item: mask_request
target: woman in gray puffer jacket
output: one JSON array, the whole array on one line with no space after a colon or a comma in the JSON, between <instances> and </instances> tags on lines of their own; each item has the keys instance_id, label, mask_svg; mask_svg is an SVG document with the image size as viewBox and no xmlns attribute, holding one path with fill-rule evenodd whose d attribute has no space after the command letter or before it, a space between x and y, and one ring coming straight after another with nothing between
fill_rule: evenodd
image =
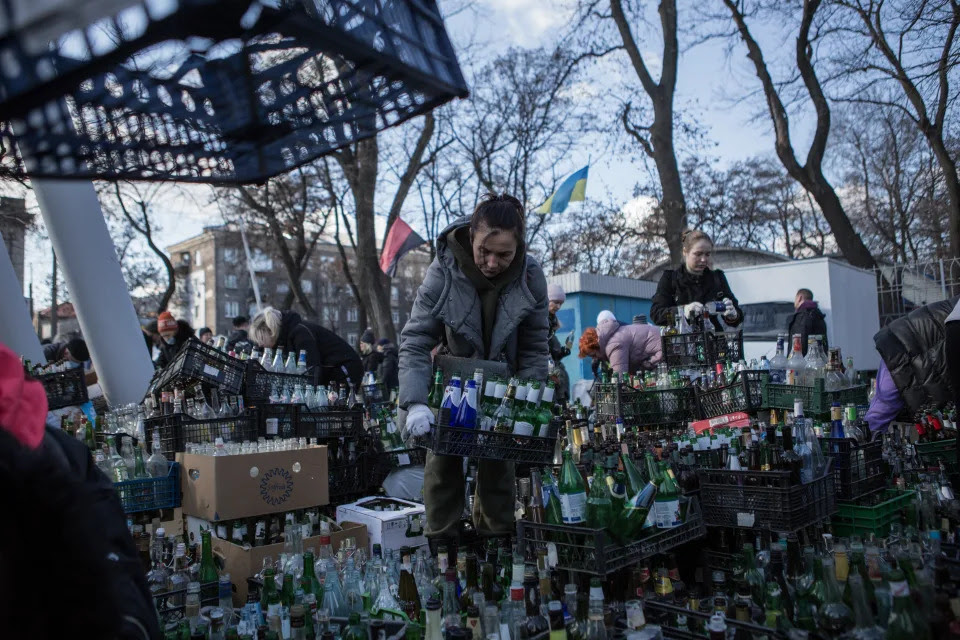
<instances>
[{"instance_id":1,"label":"woman in gray puffer jacket","mask_svg":"<svg viewBox=\"0 0 960 640\"><path fill-rule=\"evenodd\" d=\"M437 237L437 253L417 294L410 317L402 331L399 352L399 405L405 412L405 430L415 436L429 431L432 414L426 403L432 377L431 351L439 346L438 352L457 356L506 362L516 377L546 381L548 365L548 301L546 279L537 261L527 254L524 242L524 211L521 202L509 195L487 195L481 200L470 219L454 222ZM464 503L464 477L461 457L427 455L424 479L424 497L428 537L456 537ZM514 530L515 481L513 463L491 460L479 460L473 518L479 535L510 535Z\"/></svg>"}]
</instances>

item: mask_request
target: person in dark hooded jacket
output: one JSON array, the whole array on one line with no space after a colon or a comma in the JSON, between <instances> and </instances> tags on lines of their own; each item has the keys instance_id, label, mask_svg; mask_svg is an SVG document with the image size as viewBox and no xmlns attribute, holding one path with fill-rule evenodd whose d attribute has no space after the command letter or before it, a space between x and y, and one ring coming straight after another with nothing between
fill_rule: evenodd
<instances>
[{"instance_id":1,"label":"person in dark hooded jacket","mask_svg":"<svg viewBox=\"0 0 960 640\"><path fill-rule=\"evenodd\" d=\"M168 310L158 314L158 332L162 338L159 347L159 354L156 360L156 367L161 368L171 364L181 348L194 334L192 327L185 320L176 320Z\"/></svg>"},{"instance_id":2,"label":"person in dark hooded jacket","mask_svg":"<svg viewBox=\"0 0 960 640\"><path fill-rule=\"evenodd\" d=\"M389 398L390 392L399 388L399 358L397 346L387 338L381 338L377 343L376 349L382 355L382 359L378 367L377 374L378 379L383 385L386 394Z\"/></svg>"},{"instance_id":3,"label":"person in dark hooded jacket","mask_svg":"<svg viewBox=\"0 0 960 640\"><path fill-rule=\"evenodd\" d=\"M232 351L239 355L244 352L250 352L253 348L248 336L249 320L246 316L237 316L232 321L233 328L227 338L226 348L228 352Z\"/></svg>"},{"instance_id":4,"label":"person in dark hooded jacket","mask_svg":"<svg viewBox=\"0 0 960 640\"><path fill-rule=\"evenodd\" d=\"M802 337L802 352L805 357L807 353L808 345L808 336L813 335L823 335L823 348L825 354L828 347L827 338L827 329L823 312L819 309L818 304L813 298L811 290L802 287L797 293L794 301L795 311L788 324L788 337L798 334Z\"/></svg>"},{"instance_id":5,"label":"person in dark hooded jacket","mask_svg":"<svg viewBox=\"0 0 960 640\"><path fill-rule=\"evenodd\" d=\"M0 497L0 512L9 515L0 529L0 617L4 638L110 638L116 640L154 640L162 637L143 566L126 525L126 519L114 484L97 468L87 447L64 431L44 426L48 406L42 384L25 377L18 355L0 343L0 481L6 489ZM50 610L52 596L56 602L55 615L43 615ZM61 597L53 597L53 584Z\"/></svg>"},{"instance_id":6,"label":"person in dark hooded jacket","mask_svg":"<svg viewBox=\"0 0 960 640\"><path fill-rule=\"evenodd\" d=\"M363 368L359 355L347 342L331 331L317 324L303 320L297 312L288 310L283 312L271 307L267 307L257 314L251 322L251 337L263 348L273 348L285 353L293 352L297 358L300 351L305 351L307 367L320 366L319 384L326 385L331 382L360 384L363 376Z\"/></svg>"}]
</instances>

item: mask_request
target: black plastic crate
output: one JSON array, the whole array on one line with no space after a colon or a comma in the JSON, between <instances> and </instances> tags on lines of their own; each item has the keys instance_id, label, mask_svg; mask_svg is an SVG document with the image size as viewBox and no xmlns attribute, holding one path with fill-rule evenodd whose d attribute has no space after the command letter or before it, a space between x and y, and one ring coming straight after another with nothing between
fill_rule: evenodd
<instances>
[{"instance_id":1,"label":"black plastic crate","mask_svg":"<svg viewBox=\"0 0 960 640\"><path fill-rule=\"evenodd\" d=\"M152 594L157 612L158 612L162 629L183 619L185 607L186 593L186 588ZM200 601L201 607L212 606L219 606L219 586L217 582L210 582L200 584Z\"/></svg>"},{"instance_id":2,"label":"black plastic crate","mask_svg":"<svg viewBox=\"0 0 960 640\"><path fill-rule=\"evenodd\" d=\"M155 376L147 392L152 393L164 390L175 384L183 386L197 381L213 386L230 395L237 395L242 391L245 367L242 361L201 342L192 336L181 348L171 363Z\"/></svg>"},{"instance_id":3,"label":"black plastic crate","mask_svg":"<svg viewBox=\"0 0 960 640\"><path fill-rule=\"evenodd\" d=\"M670 367L696 367L711 366L720 361L732 361L736 362L742 360L744 352L742 330L720 332L706 331L662 336L662 347L663 361Z\"/></svg>"},{"instance_id":4,"label":"black plastic crate","mask_svg":"<svg viewBox=\"0 0 960 640\"><path fill-rule=\"evenodd\" d=\"M355 438L363 434L363 411L359 409L350 409L343 407L331 407L320 410L313 410L301 405L297 411L298 426L296 435L302 437L314 437L320 440L338 437Z\"/></svg>"},{"instance_id":5,"label":"black plastic crate","mask_svg":"<svg viewBox=\"0 0 960 640\"><path fill-rule=\"evenodd\" d=\"M633 406L633 421L637 426L644 427L685 426L690 422L696 420L698 415L696 393L692 387L680 387L678 388L639 390L635 392Z\"/></svg>"},{"instance_id":6,"label":"black plastic crate","mask_svg":"<svg viewBox=\"0 0 960 640\"><path fill-rule=\"evenodd\" d=\"M226 442L256 441L258 436L256 410L246 410L243 416L205 420L191 418L186 414L172 414L146 419L144 423L146 442L152 442L154 432L159 431L161 450L168 460L174 461L176 453L185 451L186 443L213 444L218 436Z\"/></svg>"},{"instance_id":7,"label":"black plastic crate","mask_svg":"<svg viewBox=\"0 0 960 640\"><path fill-rule=\"evenodd\" d=\"M832 458L835 486L838 500L854 500L884 488L886 483L886 474L883 469L882 450L882 442L879 440L861 445L852 439L842 438L820 438L820 445L824 455Z\"/></svg>"},{"instance_id":8,"label":"black plastic crate","mask_svg":"<svg viewBox=\"0 0 960 640\"><path fill-rule=\"evenodd\" d=\"M269 403L270 392L274 384L292 387L297 384L316 386L319 379L319 367L312 367L303 375L270 372L265 370L259 362L248 360L246 364L243 395L247 406L260 406Z\"/></svg>"},{"instance_id":9,"label":"black plastic crate","mask_svg":"<svg viewBox=\"0 0 960 640\"><path fill-rule=\"evenodd\" d=\"M299 405L293 404L263 404L257 410L257 431L259 437L264 437L268 439L298 437L298 417Z\"/></svg>"},{"instance_id":10,"label":"black plastic crate","mask_svg":"<svg viewBox=\"0 0 960 640\"><path fill-rule=\"evenodd\" d=\"M444 455L499 460L525 464L548 465L552 464L560 423L559 419L552 420L549 426L551 435L546 437L526 436L473 429L446 426L449 420L449 411L441 409L438 416L437 425L433 426L428 434L417 439L417 445L430 450L436 455Z\"/></svg>"},{"instance_id":11,"label":"black plastic crate","mask_svg":"<svg viewBox=\"0 0 960 640\"><path fill-rule=\"evenodd\" d=\"M598 418L621 418L626 426L635 426L636 420L637 396L639 392L626 384L618 382L612 383L594 383L592 390L592 403Z\"/></svg>"},{"instance_id":12,"label":"black plastic crate","mask_svg":"<svg viewBox=\"0 0 960 640\"><path fill-rule=\"evenodd\" d=\"M88 401L88 392L85 380L85 371L83 367L76 367L57 373L40 374L36 379L43 385L47 397L48 411L81 404Z\"/></svg>"},{"instance_id":13,"label":"black plastic crate","mask_svg":"<svg viewBox=\"0 0 960 640\"><path fill-rule=\"evenodd\" d=\"M384 451L382 445L369 448L367 452L367 457L369 470L368 474L372 488L380 486L387 477L394 470L406 466L425 465L426 455L426 449L420 448L407 448Z\"/></svg>"},{"instance_id":14,"label":"black plastic crate","mask_svg":"<svg viewBox=\"0 0 960 640\"><path fill-rule=\"evenodd\" d=\"M164 477L140 479L133 479L121 482L115 482L114 486L119 496L125 513L129 514L146 511L177 507L181 506L180 471L178 463L174 462L169 465L168 474Z\"/></svg>"},{"instance_id":15,"label":"black plastic crate","mask_svg":"<svg viewBox=\"0 0 960 640\"><path fill-rule=\"evenodd\" d=\"M605 529L595 529L571 525L555 525L522 520L517 523L518 537L528 558L535 558L537 549L542 549L546 543L551 542L557 547L558 569L603 576L639 562L654 555L666 552L679 545L705 536L706 530L700 507L696 498L691 498L684 523L678 527L667 529L656 529L652 535L626 545L621 545L613 540Z\"/></svg>"},{"instance_id":16,"label":"black plastic crate","mask_svg":"<svg viewBox=\"0 0 960 640\"><path fill-rule=\"evenodd\" d=\"M366 452L358 451L354 462L344 461L338 464L333 460L329 460L329 495L332 501L339 500L345 496L366 493L370 480L368 470L368 461Z\"/></svg>"},{"instance_id":17,"label":"black plastic crate","mask_svg":"<svg viewBox=\"0 0 960 640\"><path fill-rule=\"evenodd\" d=\"M836 504L832 460L828 459L824 473L807 484L797 484L791 481L789 471L735 471L719 469L702 469L698 471L704 519L708 526L736 527L756 529L766 529L777 532L788 533L824 520L836 511Z\"/></svg>"},{"instance_id":18,"label":"black plastic crate","mask_svg":"<svg viewBox=\"0 0 960 640\"><path fill-rule=\"evenodd\" d=\"M757 370L744 370L736 373L732 383L724 386L704 391L696 390L697 402L699 406L699 418L706 419L738 412L755 412L763 407L763 398L762 391L763 383L769 376L769 372Z\"/></svg>"}]
</instances>

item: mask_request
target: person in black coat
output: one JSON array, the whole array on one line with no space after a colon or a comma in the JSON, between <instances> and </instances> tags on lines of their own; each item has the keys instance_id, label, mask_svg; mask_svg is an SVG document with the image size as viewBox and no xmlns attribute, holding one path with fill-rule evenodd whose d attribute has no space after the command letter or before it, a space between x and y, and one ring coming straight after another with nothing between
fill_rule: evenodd
<instances>
[{"instance_id":1,"label":"person in black coat","mask_svg":"<svg viewBox=\"0 0 960 640\"><path fill-rule=\"evenodd\" d=\"M154 640L162 637L142 563L126 525L126 518L113 483L98 469L85 445L60 429L43 427L48 408L41 383L25 378L18 356L0 344L0 481L6 489L0 496L0 513L9 515L0 529L0 617L4 638L65 638L74 636L123 640ZM55 614L50 609L53 587L57 591Z\"/></svg>"},{"instance_id":2,"label":"person in black coat","mask_svg":"<svg viewBox=\"0 0 960 640\"><path fill-rule=\"evenodd\" d=\"M228 352L232 351L239 355L244 352L250 352L252 349L252 344L249 339L248 333L249 325L249 319L245 316L237 316L232 320L233 329L229 334L227 338L226 348Z\"/></svg>"},{"instance_id":3,"label":"person in black coat","mask_svg":"<svg viewBox=\"0 0 960 640\"><path fill-rule=\"evenodd\" d=\"M306 352L307 367L320 366L319 384L326 385L332 382L360 384L363 376L363 367L358 353L344 340L331 331L317 324L303 320L297 312L288 310L283 312L271 307L267 307L257 314L251 322L251 338L263 348L272 348L285 352L293 351L297 358L301 350Z\"/></svg>"},{"instance_id":4,"label":"person in black coat","mask_svg":"<svg viewBox=\"0 0 960 640\"><path fill-rule=\"evenodd\" d=\"M677 268L664 271L652 301L650 313L655 324L662 326L671 325L671 316L679 306L683 306L683 313L689 320L702 315L706 303L722 302L725 310L718 316L711 313L710 318L716 330L723 330L719 317L729 327L739 326L743 320L743 313L736 298L732 292L722 270L712 268L713 242L707 234L698 230L683 231L682 241L684 262Z\"/></svg>"},{"instance_id":5,"label":"person in black coat","mask_svg":"<svg viewBox=\"0 0 960 640\"><path fill-rule=\"evenodd\" d=\"M372 329L367 328L361 336L359 343L359 349L364 372L377 372L383 360L383 355L376 347L376 340Z\"/></svg>"},{"instance_id":6,"label":"person in black coat","mask_svg":"<svg viewBox=\"0 0 960 640\"><path fill-rule=\"evenodd\" d=\"M381 338L377 343L377 352L383 356L377 371L377 378L383 385L388 398L391 391L399 388L399 379L398 375L399 371L398 352L397 346L387 338Z\"/></svg>"},{"instance_id":7,"label":"person in black coat","mask_svg":"<svg viewBox=\"0 0 960 640\"><path fill-rule=\"evenodd\" d=\"M194 337L194 331L188 322L181 320L175 320L172 314L167 310L158 315L158 331L161 337L161 341L159 345L159 354L156 360L156 368L162 368L172 363L178 353L185 343Z\"/></svg>"},{"instance_id":8,"label":"person in black coat","mask_svg":"<svg viewBox=\"0 0 960 640\"><path fill-rule=\"evenodd\" d=\"M802 287L797 293L795 299L795 311L788 324L788 339L797 334L801 335L802 353L805 357L808 349L808 336L813 335L822 335L824 354L828 350L827 335L827 329L823 312L819 309L818 304L813 298L811 290Z\"/></svg>"}]
</instances>

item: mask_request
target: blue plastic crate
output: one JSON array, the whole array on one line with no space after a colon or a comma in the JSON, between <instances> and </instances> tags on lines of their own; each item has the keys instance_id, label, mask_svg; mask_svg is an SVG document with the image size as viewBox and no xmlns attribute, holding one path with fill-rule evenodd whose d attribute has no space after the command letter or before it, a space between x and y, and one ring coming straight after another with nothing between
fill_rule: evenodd
<instances>
[{"instance_id":1,"label":"blue plastic crate","mask_svg":"<svg viewBox=\"0 0 960 640\"><path fill-rule=\"evenodd\" d=\"M175 508L180 506L182 497L180 486L180 471L178 463L174 462L169 465L167 477L158 478L136 479L113 483L121 501L125 513L129 514L139 512L169 508Z\"/></svg>"}]
</instances>

